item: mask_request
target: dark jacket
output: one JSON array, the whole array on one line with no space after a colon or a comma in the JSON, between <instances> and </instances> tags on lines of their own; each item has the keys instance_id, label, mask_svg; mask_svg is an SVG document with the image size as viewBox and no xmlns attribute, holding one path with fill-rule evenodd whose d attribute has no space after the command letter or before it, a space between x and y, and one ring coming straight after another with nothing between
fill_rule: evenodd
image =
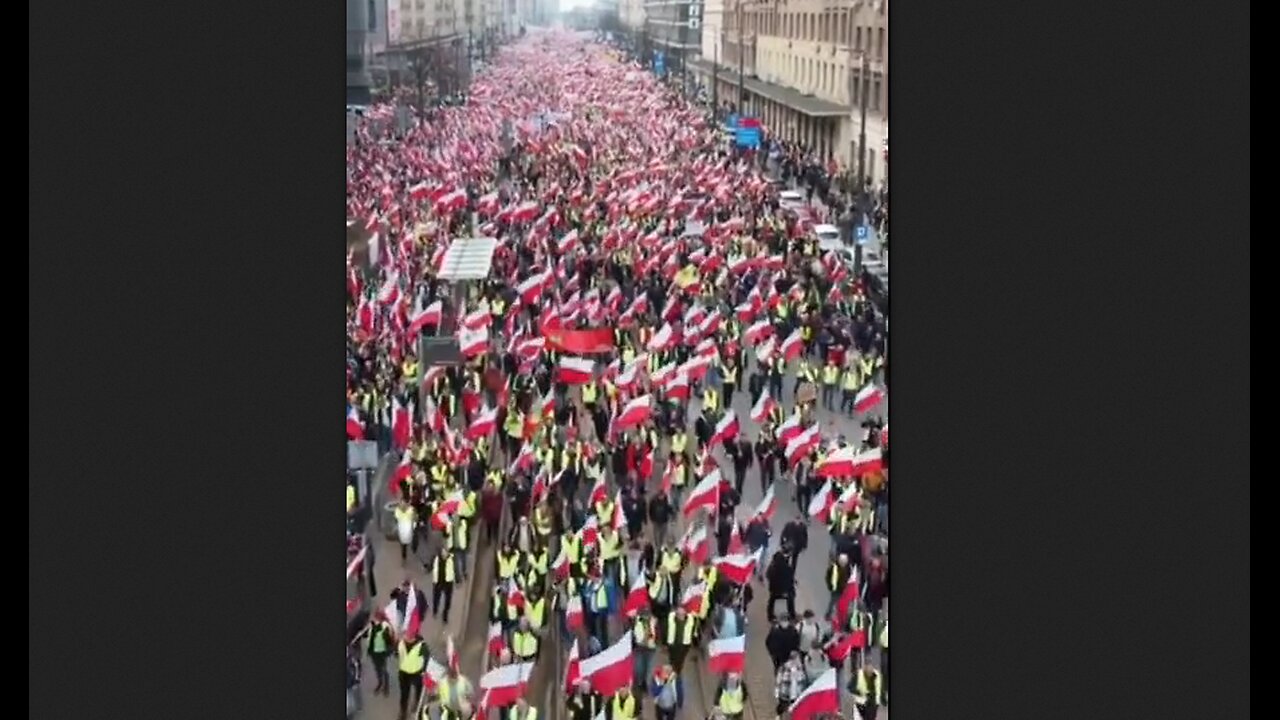
<instances>
[{"instance_id":1,"label":"dark jacket","mask_svg":"<svg viewBox=\"0 0 1280 720\"><path fill-rule=\"evenodd\" d=\"M766 573L771 595L783 596L791 594L795 588L795 572L794 567L785 554L779 552L774 554Z\"/></svg>"},{"instance_id":2,"label":"dark jacket","mask_svg":"<svg viewBox=\"0 0 1280 720\"><path fill-rule=\"evenodd\" d=\"M664 494L659 494L649 500L648 507L649 519L654 523L658 525L663 525L670 521L673 511L668 497Z\"/></svg>"},{"instance_id":3,"label":"dark jacket","mask_svg":"<svg viewBox=\"0 0 1280 720\"><path fill-rule=\"evenodd\" d=\"M794 625L783 626L779 624L772 627L766 638L766 648L775 664L780 664L790 657L792 652L799 650L800 644L799 632Z\"/></svg>"},{"instance_id":4,"label":"dark jacket","mask_svg":"<svg viewBox=\"0 0 1280 720\"><path fill-rule=\"evenodd\" d=\"M801 521L796 519L787 523L782 530L782 541L788 544L794 552L799 553L808 548L808 530L806 525Z\"/></svg>"}]
</instances>

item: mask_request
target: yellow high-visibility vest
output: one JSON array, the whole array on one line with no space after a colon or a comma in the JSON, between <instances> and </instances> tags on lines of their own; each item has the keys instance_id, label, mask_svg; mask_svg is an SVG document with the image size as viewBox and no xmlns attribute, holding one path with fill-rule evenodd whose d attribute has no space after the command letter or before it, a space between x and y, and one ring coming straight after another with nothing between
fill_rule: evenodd
<instances>
[{"instance_id":1,"label":"yellow high-visibility vest","mask_svg":"<svg viewBox=\"0 0 1280 720\"><path fill-rule=\"evenodd\" d=\"M421 641L416 642L410 647L405 641L401 640L398 646L399 664L399 672L416 675L422 673L425 667L424 645Z\"/></svg>"},{"instance_id":2,"label":"yellow high-visibility vest","mask_svg":"<svg viewBox=\"0 0 1280 720\"><path fill-rule=\"evenodd\" d=\"M635 697L628 694L625 698L620 696L615 696L612 704L613 716L613 720L633 720L636 716L636 702Z\"/></svg>"},{"instance_id":3,"label":"yellow high-visibility vest","mask_svg":"<svg viewBox=\"0 0 1280 720\"><path fill-rule=\"evenodd\" d=\"M854 696L855 704L860 706L868 704L869 700L878 706L883 705L883 680L880 671L872 668L872 682L868 683L865 671L857 672Z\"/></svg>"},{"instance_id":4,"label":"yellow high-visibility vest","mask_svg":"<svg viewBox=\"0 0 1280 720\"><path fill-rule=\"evenodd\" d=\"M546 603L545 598L541 597L537 600L526 604L525 611L525 616L529 621L530 627L537 631L542 628L545 620L545 611Z\"/></svg>"},{"instance_id":5,"label":"yellow high-visibility vest","mask_svg":"<svg viewBox=\"0 0 1280 720\"><path fill-rule=\"evenodd\" d=\"M839 376L839 368L835 365L826 365L823 370L823 378L822 380L824 385L834 385L837 383Z\"/></svg>"},{"instance_id":6,"label":"yellow high-visibility vest","mask_svg":"<svg viewBox=\"0 0 1280 720\"><path fill-rule=\"evenodd\" d=\"M693 643L694 629L694 621L691 617L686 617L682 628L678 628L679 624L673 616L667 623L666 643L668 646L677 645L677 635L681 638L679 644L685 646L691 646Z\"/></svg>"},{"instance_id":7,"label":"yellow high-visibility vest","mask_svg":"<svg viewBox=\"0 0 1280 720\"><path fill-rule=\"evenodd\" d=\"M529 631L517 631L513 634L512 641L512 650L514 655L522 659L528 659L536 655L538 648L538 639L536 635Z\"/></svg>"},{"instance_id":8,"label":"yellow high-visibility vest","mask_svg":"<svg viewBox=\"0 0 1280 720\"><path fill-rule=\"evenodd\" d=\"M501 579L508 580L514 577L517 569L518 559L518 555L511 553L508 557L501 552L497 554L498 564L498 574Z\"/></svg>"},{"instance_id":9,"label":"yellow high-visibility vest","mask_svg":"<svg viewBox=\"0 0 1280 720\"><path fill-rule=\"evenodd\" d=\"M346 509L348 513L357 505L355 488L350 485L346 485Z\"/></svg>"},{"instance_id":10,"label":"yellow high-visibility vest","mask_svg":"<svg viewBox=\"0 0 1280 720\"><path fill-rule=\"evenodd\" d=\"M451 584L455 582L455 564L453 555L449 554L443 558L438 556L434 559L431 574L434 582L442 581L446 583ZM440 572L442 559L444 560L443 573L443 578Z\"/></svg>"},{"instance_id":11,"label":"yellow high-visibility vest","mask_svg":"<svg viewBox=\"0 0 1280 720\"><path fill-rule=\"evenodd\" d=\"M727 716L733 716L741 714L744 710L744 696L743 687L740 683L736 690L731 691L726 689L722 692L718 706L722 713Z\"/></svg>"}]
</instances>

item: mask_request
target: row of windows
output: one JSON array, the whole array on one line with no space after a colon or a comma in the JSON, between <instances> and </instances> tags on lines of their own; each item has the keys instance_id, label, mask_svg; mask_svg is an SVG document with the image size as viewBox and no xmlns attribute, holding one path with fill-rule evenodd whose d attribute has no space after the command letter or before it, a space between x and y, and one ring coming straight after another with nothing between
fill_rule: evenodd
<instances>
[{"instance_id":1,"label":"row of windows","mask_svg":"<svg viewBox=\"0 0 1280 720\"><path fill-rule=\"evenodd\" d=\"M796 85L803 91L812 91L819 97L848 99L855 107L861 103L861 95L867 81L860 82L861 70L855 70L853 74L852 98L850 98L850 75L846 67L831 62L762 50L762 67L785 76L777 79L784 81L788 78L794 79ZM869 111L879 112L882 108L882 93L883 85L881 72L872 72L870 76L870 92L867 98Z\"/></svg>"},{"instance_id":2,"label":"row of windows","mask_svg":"<svg viewBox=\"0 0 1280 720\"><path fill-rule=\"evenodd\" d=\"M759 34L797 40L824 42L852 46L856 49L865 51L879 60L883 60L886 46L886 27L857 26L850 10L830 10L819 13L804 13L768 8L745 14L741 17L743 32L747 34ZM736 33L738 19L737 13L726 13L726 26Z\"/></svg>"}]
</instances>

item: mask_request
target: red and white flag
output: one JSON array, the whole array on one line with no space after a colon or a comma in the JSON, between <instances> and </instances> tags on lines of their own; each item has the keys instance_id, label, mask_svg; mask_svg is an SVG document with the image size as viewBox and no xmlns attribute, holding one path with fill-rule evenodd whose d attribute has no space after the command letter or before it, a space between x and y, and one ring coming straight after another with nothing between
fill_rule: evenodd
<instances>
[{"instance_id":1,"label":"red and white flag","mask_svg":"<svg viewBox=\"0 0 1280 720\"><path fill-rule=\"evenodd\" d=\"M638 425L649 419L652 413L652 398L647 394L629 401L614 422L615 429L621 431Z\"/></svg>"},{"instance_id":2,"label":"red and white flag","mask_svg":"<svg viewBox=\"0 0 1280 720\"><path fill-rule=\"evenodd\" d=\"M631 685L633 678L632 632L625 632L619 641L603 651L581 661L580 666L581 678L589 679L593 691L605 697L610 697L620 689Z\"/></svg>"},{"instance_id":3,"label":"red and white flag","mask_svg":"<svg viewBox=\"0 0 1280 720\"><path fill-rule=\"evenodd\" d=\"M487 350L489 342L488 326L477 329L461 328L457 334L461 355L466 358L471 358L482 354Z\"/></svg>"},{"instance_id":4,"label":"red and white flag","mask_svg":"<svg viewBox=\"0 0 1280 720\"><path fill-rule=\"evenodd\" d=\"M487 647L490 656L495 657L502 655L502 651L507 649L507 642L502 637L502 623L489 623L489 642Z\"/></svg>"},{"instance_id":5,"label":"red and white flag","mask_svg":"<svg viewBox=\"0 0 1280 720\"><path fill-rule=\"evenodd\" d=\"M570 569L569 558L565 546L561 544L559 551L551 566L551 571L554 577L558 581L562 581L568 577Z\"/></svg>"},{"instance_id":6,"label":"red and white flag","mask_svg":"<svg viewBox=\"0 0 1280 720\"><path fill-rule=\"evenodd\" d=\"M721 576L736 585L741 586L747 584L763 551L763 547L755 553L741 553L726 555L715 560L715 565Z\"/></svg>"},{"instance_id":7,"label":"red and white flag","mask_svg":"<svg viewBox=\"0 0 1280 720\"><path fill-rule=\"evenodd\" d=\"M685 589L682 594L680 605L688 613L696 616L700 614L705 600L706 586L705 582L699 580Z\"/></svg>"},{"instance_id":8,"label":"red and white flag","mask_svg":"<svg viewBox=\"0 0 1280 720\"><path fill-rule=\"evenodd\" d=\"M785 448L788 443L803 432L800 415L796 412L787 417L777 430L777 438L780 444Z\"/></svg>"},{"instance_id":9,"label":"red and white flag","mask_svg":"<svg viewBox=\"0 0 1280 720\"><path fill-rule=\"evenodd\" d=\"M552 278L552 273L549 269L541 273L536 274L520 283L517 287L517 291L520 301L526 305L536 305L539 297L550 282Z\"/></svg>"},{"instance_id":10,"label":"red and white flag","mask_svg":"<svg viewBox=\"0 0 1280 720\"><path fill-rule=\"evenodd\" d=\"M534 666L533 662L528 662L501 666L488 671L480 678L479 686L482 691L487 691L489 706L504 707L514 704L524 693Z\"/></svg>"},{"instance_id":11,"label":"red and white flag","mask_svg":"<svg viewBox=\"0 0 1280 720\"><path fill-rule=\"evenodd\" d=\"M348 439L353 440L363 440L365 432L364 424L361 420L358 412L355 407L349 407L346 416L346 431Z\"/></svg>"},{"instance_id":12,"label":"red and white flag","mask_svg":"<svg viewBox=\"0 0 1280 720\"><path fill-rule=\"evenodd\" d=\"M555 381L570 385L585 384L591 382L594 378L595 362L589 359L569 356L565 356L560 358L556 371Z\"/></svg>"},{"instance_id":13,"label":"red and white flag","mask_svg":"<svg viewBox=\"0 0 1280 720\"><path fill-rule=\"evenodd\" d=\"M814 720L820 716L835 714L840 711L840 700L835 668L829 668L805 689L791 705L788 712L790 720Z\"/></svg>"},{"instance_id":14,"label":"red and white flag","mask_svg":"<svg viewBox=\"0 0 1280 720\"><path fill-rule=\"evenodd\" d=\"M652 336L646 346L647 351L656 352L664 350L673 344L673 331L670 323L664 323L661 329Z\"/></svg>"},{"instance_id":15,"label":"red and white flag","mask_svg":"<svg viewBox=\"0 0 1280 720\"><path fill-rule=\"evenodd\" d=\"M883 393L881 389L873 383L869 383L858 391L854 399L854 410L859 413L864 413L869 411L875 407L883 398Z\"/></svg>"},{"instance_id":16,"label":"red and white flag","mask_svg":"<svg viewBox=\"0 0 1280 720\"><path fill-rule=\"evenodd\" d=\"M780 349L783 356L788 362L798 357L803 347L803 341L800 329L795 329L783 342Z\"/></svg>"},{"instance_id":17,"label":"red and white flag","mask_svg":"<svg viewBox=\"0 0 1280 720\"><path fill-rule=\"evenodd\" d=\"M711 640L708 646L708 668L717 675L722 675L733 673L741 675L745 672L746 660L745 634L737 637Z\"/></svg>"},{"instance_id":18,"label":"red and white flag","mask_svg":"<svg viewBox=\"0 0 1280 720\"><path fill-rule=\"evenodd\" d=\"M766 338L771 336L774 331L771 322L766 318L756 322L750 326L744 331L743 336L746 342L755 345L759 343Z\"/></svg>"},{"instance_id":19,"label":"red and white flag","mask_svg":"<svg viewBox=\"0 0 1280 720\"><path fill-rule=\"evenodd\" d=\"M770 395L767 389L762 389L760 396L750 412L750 416L753 421L758 424L762 423L766 420L777 404Z\"/></svg>"},{"instance_id":20,"label":"red and white flag","mask_svg":"<svg viewBox=\"0 0 1280 720\"><path fill-rule=\"evenodd\" d=\"M819 477L856 477L879 471L882 467L882 457L880 448L872 448L860 451L851 445L837 450L829 455L818 465L816 472Z\"/></svg>"},{"instance_id":21,"label":"red and white flag","mask_svg":"<svg viewBox=\"0 0 1280 720\"><path fill-rule=\"evenodd\" d=\"M771 520L776 510L776 502L774 489L775 485L771 483L761 501L756 508L751 519L761 518L767 523Z\"/></svg>"},{"instance_id":22,"label":"red and white flag","mask_svg":"<svg viewBox=\"0 0 1280 720\"><path fill-rule=\"evenodd\" d=\"M466 436L469 440L476 440L482 438L487 437L495 431L497 424L497 409L485 407L480 411L467 429Z\"/></svg>"},{"instance_id":23,"label":"red and white flag","mask_svg":"<svg viewBox=\"0 0 1280 720\"><path fill-rule=\"evenodd\" d=\"M401 403L398 398L393 398L392 421L392 438L394 447L399 450L403 450L408 447L412 433L412 405L408 406Z\"/></svg>"},{"instance_id":24,"label":"red and white flag","mask_svg":"<svg viewBox=\"0 0 1280 720\"><path fill-rule=\"evenodd\" d=\"M806 455L821 442L820 429L820 424L817 423L795 437L786 445L785 454L788 461L793 467Z\"/></svg>"},{"instance_id":25,"label":"red and white flag","mask_svg":"<svg viewBox=\"0 0 1280 720\"><path fill-rule=\"evenodd\" d=\"M443 308L441 300L436 300L414 314L407 329L409 335L417 335L426 325L439 326L441 322L443 314Z\"/></svg>"},{"instance_id":26,"label":"red and white flag","mask_svg":"<svg viewBox=\"0 0 1280 720\"><path fill-rule=\"evenodd\" d=\"M418 589L416 585L411 583L407 589L404 614L402 617L397 605L395 598L389 602L384 611L389 621L399 637L404 637L410 635L417 635L420 628L421 616L418 606Z\"/></svg>"},{"instance_id":27,"label":"red and white flag","mask_svg":"<svg viewBox=\"0 0 1280 720\"><path fill-rule=\"evenodd\" d=\"M701 523L696 523L689 526L680 542L679 547L685 555L689 563L695 565L702 565L710 558L709 538L708 531L705 525Z\"/></svg>"},{"instance_id":28,"label":"red and white flag","mask_svg":"<svg viewBox=\"0 0 1280 720\"><path fill-rule=\"evenodd\" d=\"M566 692L572 693L576 687L581 677L578 641L575 636L567 658L566 670L564 684Z\"/></svg>"},{"instance_id":29,"label":"red and white flag","mask_svg":"<svg viewBox=\"0 0 1280 720\"><path fill-rule=\"evenodd\" d=\"M447 668L434 659L429 657L423 675L423 682L425 691L434 691L447 676Z\"/></svg>"},{"instance_id":30,"label":"red and white flag","mask_svg":"<svg viewBox=\"0 0 1280 720\"><path fill-rule=\"evenodd\" d=\"M570 632L575 632L584 627L584 614L581 594L575 593L566 601L565 613L566 625Z\"/></svg>"},{"instance_id":31,"label":"red and white flag","mask_svg":"<svg viewBox=\"0 0 1280 720\"><path fill-rule=\"evenodd\" d=\"M684 517L691 517L700 509L706 508L712 513L718 510L721 480L721 473L717 468L700 480L686 500L683 509Z\"/></svg>"},{"instance_id":32,"label":"red and white flag","mask_svg":"<svg viewBox=\"0 0 1280 720\"><path fill-rule=\"evenodd\" d=\"M807 509L809 516L814 517L824 524L828 522L829 513L835 499L832 494L833 483L829 479L811 499Z\"/></svg>"},{"instance_id":33,"label":"red and white flag","mask_svg":"<svg viewBox=\"0 0 1280 720\"><path fill-rule=\"evenodd\" d=\"M740 431L739 423L734 410L729 409L721 419L717 423L713 434L708 445L715 447L717 442L727 442L731 441L737 437Z\"/></svg>"},{"instance_id":34,"label":"red and white flag","mask_svg":"<svg viewBox=\"0 0 1280 720\"><path fill-rule=\"evenodd\" d=\"M860 596L860 582L856 566L852 566L848 579L837 600L836 611L836 627L844 629L847 625L851 609Z\"/></svg>"},{"instance_id":35,"label":"red and white flag","mask_svg":"<svg viewBox=\"0 0 1280 720\"><path fill-rule=\"evenodd\" d=\"M632 617L642 609L649 606L649 596L647 586L646 574L642 570L633 580L630 589L623 602L622 611L623 616L628 618Z\"/></svg>"}]
</instances>

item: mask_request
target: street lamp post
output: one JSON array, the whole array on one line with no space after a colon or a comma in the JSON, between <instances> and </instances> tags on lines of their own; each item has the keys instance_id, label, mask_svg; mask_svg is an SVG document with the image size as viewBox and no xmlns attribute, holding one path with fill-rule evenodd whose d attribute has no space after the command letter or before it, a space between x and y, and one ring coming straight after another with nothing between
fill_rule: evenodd
<instances>
[{"instance_id":1,"label":"street lamp post","mask_svg":"<svg viewBox=\"0 0 1280 720\"><path fill-rule=\"evenodd\" d=\"M849 93L852 100L856 98L859 105L860 115L860 125L858 146L857 171L858 190L861 191L864 181L867 149L866 148L867 96L870 86L869 71L869 55L864 51L850 48L850 66ZM854 57L861 55L861 71L856 77L858 85L855 92L855 73L852 68Z\"/></svg>"}]
</instances>

